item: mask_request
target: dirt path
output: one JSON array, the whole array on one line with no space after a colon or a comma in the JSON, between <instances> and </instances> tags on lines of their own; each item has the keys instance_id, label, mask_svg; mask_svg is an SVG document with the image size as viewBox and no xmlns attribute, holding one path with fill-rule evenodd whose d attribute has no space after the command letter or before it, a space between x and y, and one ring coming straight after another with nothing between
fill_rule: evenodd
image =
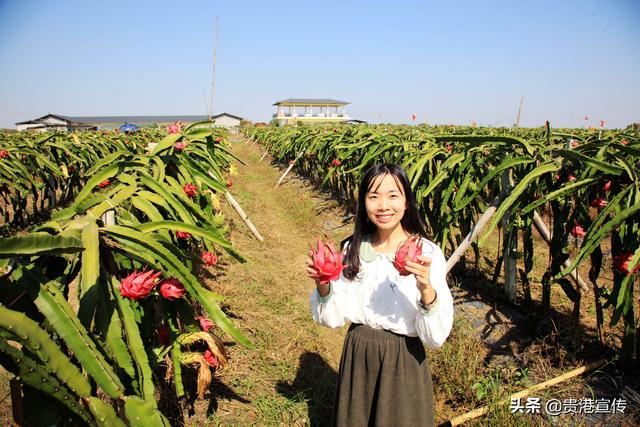
<instances>
[{"instance_id":1,"label":"dirt path","mask_svg":"<svg viewBox=\"0 0 640 427\"><path fill-rule=\"evenodd\" d=\"M232 141L233 153L244 161L246 165L238 165L238 176L233 178L231 191L265 239L262 243L256 240L229 206L222 209L235 225L231 233L232 242L248 259L247 264L232 262L224 267L224 275L211 282L212 288L226 297L231 314L239 317L235 320L257 347L252 351L237 345L230 347L231 363L219 375L212 388L214 395L209 408L210 417L207 421L224 425L303 425L311 423L321 425L330 420L337 368L345 329L336 330L320 327L312 321L309 309L309 296L314 284L306 275L304 267L308 245L316 236L327 235L337 242L351 233L351 223L342 224L343 213L334 202L291 174L278 189L273 188L282 172L269 163L268 158L260 162L261 154L256 146L252 147L239 139ZM198 424L195 418L188 423Z\"/></svg>"}]
</instances>

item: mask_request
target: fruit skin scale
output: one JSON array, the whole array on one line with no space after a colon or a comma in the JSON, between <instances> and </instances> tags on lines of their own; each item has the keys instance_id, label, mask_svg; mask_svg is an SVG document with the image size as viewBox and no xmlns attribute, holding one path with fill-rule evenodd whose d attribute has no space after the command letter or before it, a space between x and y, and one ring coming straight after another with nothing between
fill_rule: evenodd
<instances>
[{"instance_id":1,"label":"fruit skin scale","mask_svg":"<svg viewBox=\"0 0 640 427\"><path fill-rule=\"evenodd\" d=\"M397 249L393 263L394 267L397 269L401 276L407 276L411 274L406 268L406 262L408 261L419 262L417 257L422 254L422 248L423 242L419 235L415 235L410 237Z\"/></svg>"},{"instance_id":2,"label":"fruit skin scale","mask_svg":"<svg viewBox=\"0 0 640 427\"><path fill-rule=\"evenodd\" d=\"M327 284L329 281L338 279L344 267L342 263L342 255L338 252L336 250L332 242L328 241L325 243L319 237L317 240L317 248L311 247L313 262L313 268L315 272L311 277L319 278L320 284Z\"/></svg>"}]
</instances>

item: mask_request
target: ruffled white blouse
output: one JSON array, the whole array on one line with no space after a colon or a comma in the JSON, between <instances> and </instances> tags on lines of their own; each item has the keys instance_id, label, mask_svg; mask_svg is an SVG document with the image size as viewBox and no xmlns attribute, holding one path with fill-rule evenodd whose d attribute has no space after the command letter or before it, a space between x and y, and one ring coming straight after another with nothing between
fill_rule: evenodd
<instances>
[{"instance_id":1,"label":"ruffled white blouse","mask_svg":"<svg viewBox=\"0 0 640 427\"><path fill-rule=\"evenodd\" d=\"M412 337L418 336L428 348L440 348L450 333L453 322L453 299L446 281L446 262L440 247L423 237L423 256L432 257L430 280L437 294L436 303L427 311L418 306L421 297L414 275L401 276L392 264L396 252L382 254L376 253L367 235L360 246L361 271L353 281L346 279L342 273L338 279L330 282L330 293L322 298L315 289L310 298L313 319L322 325L334 328L341 327L347 322L365 324L373 328L387 330L395 333ZM342 253L346 254L347 246Z\"/></svg>"}]
</instances>

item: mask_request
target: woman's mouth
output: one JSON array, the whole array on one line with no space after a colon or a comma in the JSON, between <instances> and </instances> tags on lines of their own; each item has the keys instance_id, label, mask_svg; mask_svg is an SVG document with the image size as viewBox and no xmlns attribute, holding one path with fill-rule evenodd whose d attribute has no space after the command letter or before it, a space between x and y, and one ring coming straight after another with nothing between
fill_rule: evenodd
<instances>
[{"instance_id":1,"label":"woman's mouth","mask_svg":"<svg viewBox=\"0 0 640 427\"><path fill-rule=\"evenodd\" d=\"M389 222L394 215L395 214L377 214L375 216L378 222L383 223Z\"/></svg>"}]
</instances>

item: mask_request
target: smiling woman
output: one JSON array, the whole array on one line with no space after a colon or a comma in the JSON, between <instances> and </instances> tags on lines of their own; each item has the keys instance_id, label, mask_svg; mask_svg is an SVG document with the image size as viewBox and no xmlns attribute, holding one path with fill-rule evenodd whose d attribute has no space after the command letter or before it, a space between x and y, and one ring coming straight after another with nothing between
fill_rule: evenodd
<instances>
[{"instance_id":1,"label":"smiling woman","mask_svg":"<svg viewBox=\"0 0 640 427\"><path fill-rule=\"evenodd\" d=\"M329 327L341 327L347 322L352 322L343 347L334 412L334 425L369 425L434 426L433 391L431 374L424 347L439 348L450 334L453 321L453 302L446 280L446 263L440 247L427 239L405 171L397 165L384 163L373 166L364 175L359 185L358 206L353 235L344 241L343 250L346 266L338 278L324 283L316 278L316 289L311 296L311 311L315 321Z\"/></svg>"}]
</instances>

